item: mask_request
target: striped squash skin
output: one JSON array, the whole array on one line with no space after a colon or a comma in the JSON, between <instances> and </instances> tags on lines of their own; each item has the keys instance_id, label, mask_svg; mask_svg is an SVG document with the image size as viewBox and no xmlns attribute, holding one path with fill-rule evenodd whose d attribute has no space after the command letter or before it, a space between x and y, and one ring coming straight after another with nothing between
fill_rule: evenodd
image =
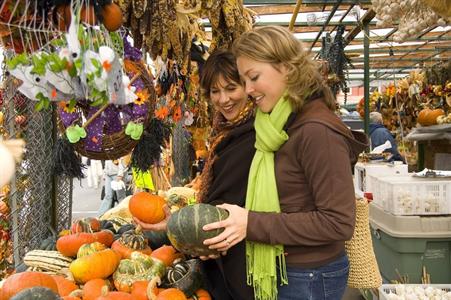
<instances>
[{"instance_id":1,"label":"striped squash skin","mask_svg":"<svg viewBox=\"0 0 451 300\"><path fill-rule=\"evenodd\" d=\"M208 204L200 203L201 204L189 205L184 207L172 214L167 223L167 231L168 237L174 247L182 253L194 256L204 256L218 253L216 250L208 249L208 246L203 245L203 241L206 239L212 238L220 234L224 229L222 228L208 231L204 231L202 227L207 224L223 220L228 217L228 213L226 210Z\"/></svg>"}]
</instances>

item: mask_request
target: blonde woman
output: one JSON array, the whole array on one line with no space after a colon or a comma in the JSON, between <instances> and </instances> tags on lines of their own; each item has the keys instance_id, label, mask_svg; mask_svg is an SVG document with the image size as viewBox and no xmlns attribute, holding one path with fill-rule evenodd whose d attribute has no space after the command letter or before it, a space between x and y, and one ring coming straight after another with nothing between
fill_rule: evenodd
<instances>
[{"instance_id":1,"label":"blonde woman","mask_svg":"<svg viewBox=\"0 0 451 300\"><path fill-rule=\"evenodd\" d=\"M241 78L245 82L246 92L254 98L258 107L254 124L256 132L256 149L249 175L245 208L229 204L219 205L230 212L229 218L223 221L206 225L204 231L222 227L226 229L219 235L204 242L212 248L225 251L246 239L247 283L253 287L256 299L341 299L346 287L349 265L344 246L344 242L352 237L355 219L355 202L351 166L356 160L358 155L366 146L366 136L362 134L359 141L334 113L335 101L329 89L324 85L315 63L294 36L282 27L269 26L259 28L243 34L235 43L233 48Z\"/></svg>"}]
</instances>

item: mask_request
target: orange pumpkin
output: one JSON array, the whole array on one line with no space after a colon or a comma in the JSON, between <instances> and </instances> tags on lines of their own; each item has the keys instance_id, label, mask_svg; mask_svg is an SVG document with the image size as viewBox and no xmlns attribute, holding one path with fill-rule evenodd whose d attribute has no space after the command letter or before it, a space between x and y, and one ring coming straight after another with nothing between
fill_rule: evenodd
<instances>
[{"instance_id":1,"label":"orange pumpkin","mask_svg":"<svg viewBox=\"0 0 451 300\"><path fill-rule=\"evenodd\" d=\"M113 241L113 233L108 230L103 230L98 232L92 233L86 233L82 232L82 233L71 234L60 237L57 241L56 246L57 250L64 255L72 257L76 256L79 249L83 244L91 243L95 242L99 242L107 246L111 245Z\"/></svg>"},{"instance_id":2,"label":"orange pumpkin","mask_svg":"<svg viewBox=\"0 0 451 300\"><path fill-rule=\"evenodd\" d=\"M185 295L182 291L175 288L170 288L162 291L158 293L156 300L188 300Z\"/></svg>"},{"instance_id":3,"label":"orange pumpkin","mask_svg":"<svg viewBox=\"0 0 451 300\"><path fill-rule=\"evenodd\" d=\"M160 222L165 219L165 214L163 208L165 204L165 199L159 196L155 195L145 192L139 192L132 196L129 202L129 209L132 215L141 221L147 223L151 224L155 224Z\"/></svg>"},{"instance_id":4,"label":"orange pumpkin","mask_svg":"<svg viewBox=\"0 0 451 300\"><path fill-rule=\"evenodd\" d=\"M190 300L212 300L212 299L211 295L207 291L203 289L198 289L191 298L188 299Z\"/></svg>"},{"instance_id":5,"label":"orange pumpkin","mask_svg":"<svg viewBox=\"0 0 451 300\"><path fill-rule=\"evenodd\" d=\"M428 108L423 108L418 115L417 122L423 126L428 126L437 124L437 117L443 115L445 115L445 112L441 109L436 109L432 110Z\"/></svg>"},{"instance_id":6,"label":"orange pumpkin","mask_svg":"<svg viewBox=\"0 0 451 300\"><path fill-rule=\"evenodd\" d=\"M104 5L101 12L103 19L103 23L106 29L111 32L114 31L118 30L122 25L122 12L120 8L117 4L113 3L105 5Z\"/></svg>"},{"instance_id":7,"label":"orange pumpkin","mask_svg":"<svg viewBox=\"0 0 451 300\"><path fill-rule=\"evenodd\" d=\"M25 289L38 286L50 288L52 290L56 293L58 293L58 288L57 284L54 279L50 275L42 273L29 271L31 272L26 272L18 273L14 274L7 278L3 285L1 292L2 299L9 299L16 294Z\"/></svg>"},{"instance_id":8,"label":"orange pumpkin","mask_svg":"<svg viewBox=\"0 0 451 300\"><path fill-rule=\"evenodd\" d=\"M77 259L70 264L69 268L75 280L80 283L84 283L92 279L101 278L106 278L111 275L115 271L119 264L120 259L120 255L111 249L105 249Z\"/></svg>"},{"instance_id":9,"label":"orange pumpkin","mask_svg":"<svg viewBox=\"0 0 451 300\"><path fill-rule=\"evenodd\" d=\"M109 283L107 280L98 278L97 279L93 279L86 282L83 287L83 300L96 300L102 293L102 289L104 286L109 287Z\"/></svg>"},{"instance_id":10,"label":"orange pumpkin","mask_svg":"<svg viewBox=\"0 0 451 300\"><path fill-rule=\"evenodd\" d=\"M154 295L158 295L160 289L158 288L154 282L144 281L137 281L133 283L132 288L131 294L134 300L146 300L151 299L151 297L150 293L153 293Z\"/></svg>"},{"instance_id":11,"label":"orange pumpkin","mask_svg":"<svg viewBox=\"0 0 451 300\"><path fill-rule=\"evenodd\" d=\"M61 296L67 296L73 291L78 289L78 287L74 282L67 279L62 276L57 275L53 275L55 276L52 276L56 283L58 288L58 294Z\"/></svg>"},{"instance_id":12,"label":"orange pumpkin","mask_svg":"<svg viewBox=\"0 0 451 300\"><path fill-rule=\"evenodd\" d=\"M160 260L167 266L171 266L173 263L175 259L182 257L182 254L177 252L175 248L171 246L164 245L159 248L153 251L151 255L149 256L156 258Z\"/></svg>"}]
</instances>

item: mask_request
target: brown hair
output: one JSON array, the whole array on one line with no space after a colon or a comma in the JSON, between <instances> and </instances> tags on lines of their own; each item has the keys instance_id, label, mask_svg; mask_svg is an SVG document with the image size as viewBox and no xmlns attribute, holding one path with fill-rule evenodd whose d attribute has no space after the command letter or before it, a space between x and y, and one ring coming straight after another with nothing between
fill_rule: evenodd
<instances>
[{"instance_id":1,"label":"brown hair","mask_svg":"<svg viewBox=\"0 0 451 300\"><path fill-rule=\"evenodd\" d=\"M230 51L222 49L218 49L211 54L204 65L202 71L200 83L202 96L206 99L210 99L210 90L218 81L221 76L226 80L229 80L237 83L241 85L242 83L240 79L236 62L236 58Z\"/></svg>"},{"instance_id":2,"label":"brown hair","mask_svg":"<svg viewBox=\"0 0 451 300\"><path fill-rule=\"evenodd\" d=\"M305 50L301 42L294 37L291 32L280 26L267 26L260 27L244 33L234 42L232 50L236 57L243 56L257 61L271 64L276 67L277 64L282 64L287 68L288 72L286 80L288 99L292 103L294 110L300 111L309 97L315 94L322 93L324 101L331 111L335 109L335 100L331 91L325 84L317 65Z\"/></svg>"}]
</instances>

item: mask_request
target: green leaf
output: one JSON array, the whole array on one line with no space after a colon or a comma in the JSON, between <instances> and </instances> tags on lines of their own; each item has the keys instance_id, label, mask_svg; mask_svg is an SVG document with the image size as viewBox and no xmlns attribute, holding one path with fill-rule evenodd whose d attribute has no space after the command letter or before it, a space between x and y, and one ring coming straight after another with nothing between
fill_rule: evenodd
<instances>
[{"instance_id":1,"label":"green leaf","mask_svg":"<svg viewBox=\"0 0 451 300\"><path fill-rule=\"evenodd\" d=\"M79 59L78 59L74 61L74 66L75 64L76 69L81 70L82 66L82 61L80 57Z\"/></svg>"},{"instance_id":2,"label":"green leaf","mask_svg":"<svg viewBox=\"0 0 451 300\"><path fill-rule=\"evenodd\" d=\"M24 53L21 54L11 59L6 61L6 63L9 69L12 70L16 68L19 64L25 65L29 64L29 60L28 56Z\"/></svg>"},{"instance_id":3,"label":"green leaf","mask_svg":"<svg viewBox=\"0 0 451 300\"><path fill-rule=\"evenodd\" d=\"M68 109L71 111L75 106L77 103L76 98L75 100L74 98L70 100L69 103Z\"/></svg>"},{"instance_id":4,"label":"green leaf","mask_svg":"<svg viewBox=\"0 0 451 300\"><path fill-rule=\"evenodd\" d=\"M41 58L36 55L33 55L32 58L32 63L33 67L32 72L39 75L44 75L46 70L45 67L46 63L46 59L44 58L41 59Z\"/></svg>"},{"instance_id":5,"label":"green leaf","mask_svg":"<svg viewBox=\"0 0 451 300\"><path fill-rule=\"evenodd\" d=\"M35 106L35 110L39 112L40 111L44 109L44 102L45 101L41 100L37 102Z\"/></svg>"}]
</instances>

